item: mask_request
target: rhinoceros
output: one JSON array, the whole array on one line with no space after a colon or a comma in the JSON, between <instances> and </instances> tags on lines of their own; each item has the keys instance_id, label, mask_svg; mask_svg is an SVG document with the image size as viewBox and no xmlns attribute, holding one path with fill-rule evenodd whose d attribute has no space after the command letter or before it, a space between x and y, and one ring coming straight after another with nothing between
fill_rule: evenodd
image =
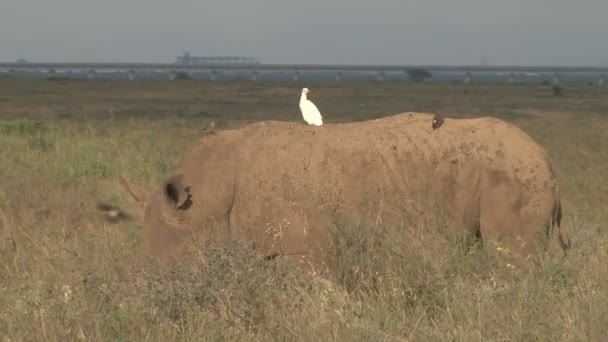
<instances>
[{"instance_id":1,"label":"rhinoceros","mask_svg":"<svg viewBox=\"0 0 608 342\"><path fill-rule=\"evenodd\" d=\"M143 255L169 259L177 257L176 249L190 233L205 231L238 237L252 242L255 250L267 257L284 256L304 259L314 266L324 264L332 244L329 237L330 226L339 229L343 219L373 218L376 223L389 224L401 222L404 208L432 198L446 208L454 229L474 235L483 242L498 239L515 253L525 257L531 254L555 232L564 254L571 242L560 225L562 210L558 181L546 152L524 132L512 124L492 117L457 119L444 118L441 127L435 127L431 114L407 112L369 121L333 124L315 127L290 122L270 121L252 123L236 129L228 129L205 135L186 152L180 165L154 191L123 178L123 184L143 210Z\"/></svg>"}]
</instances>

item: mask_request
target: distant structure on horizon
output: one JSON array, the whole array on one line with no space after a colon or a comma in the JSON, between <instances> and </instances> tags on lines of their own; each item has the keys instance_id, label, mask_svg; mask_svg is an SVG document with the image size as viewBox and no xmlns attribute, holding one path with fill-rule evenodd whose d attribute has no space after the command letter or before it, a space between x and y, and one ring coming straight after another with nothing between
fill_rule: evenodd
<instances>
[{"instance_id":1,"label":"distant structure on horizon","mask_svg":"<svg viewBox=\"0 0 608 342\"><path fill-rule=\"evenodd\" d=\"M261 64L257 58L247 57L222 56L214 57L207 57L191 56L189 52L184 52L183 56L177 56L175 64L184 65L206 66L215 65L219 66L234 65L257 65Z\"/></svg>"}]
</instances>

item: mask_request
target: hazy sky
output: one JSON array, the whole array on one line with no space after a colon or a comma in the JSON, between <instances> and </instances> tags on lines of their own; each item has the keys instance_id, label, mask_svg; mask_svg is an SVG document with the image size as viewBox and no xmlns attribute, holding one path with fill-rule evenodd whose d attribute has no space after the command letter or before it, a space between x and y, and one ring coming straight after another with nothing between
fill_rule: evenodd
<instances>
[{"instance_id":1,"label":"hazy sky","mask_svg":"<svg viewBox=\"0 0 608 342\"><path fill-rule=\"evenodd\" d=\"M608 0L299 0L172 0L0 0L0 61L13 61L21 57L33 61L114 61L171 62L186 49L194 55L234 55L258 57L264 63L340 63L437 64L480 64L482 56L487 56L489 64L578 65L608 65Z\"/></svg>"}]
</instances>

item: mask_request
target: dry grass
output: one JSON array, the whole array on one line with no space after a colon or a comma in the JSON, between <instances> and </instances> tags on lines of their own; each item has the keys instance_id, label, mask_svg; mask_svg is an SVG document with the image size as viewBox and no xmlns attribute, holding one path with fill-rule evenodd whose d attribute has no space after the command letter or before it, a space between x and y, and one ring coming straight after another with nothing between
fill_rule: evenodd
<instances>
[{"instance_id":1,"label":"dry grass","mask_svg":"<svg viewBox=\"0 0 608 342\"><path fill-rule=\"evenodd\" d=\"M508 267L507 251L481 251L448 231L439 216L412 217L408 227L378 227L347 225L336 238L338 254L333 273L334 283L299 273L280 262L263 262L237 242L201 246L195 266L169 266L137 260L140 226L104 224L93 207L97 198L124 204L128 198L113 182L121 174L153 186L177 164L185 147L197 139L212 119L218 127L263 119L300 120L297 106L300 84L277 84L181 82L110 82L1 80L0 85L0 287L0 335L6 340L250 340L499 341L598 341L608 339L608 205L608 87L566 86L564 96L554 97L549 86L512 86L372 84L313 84L311 96L330 121L360 120L405 111L440 111L445 117L494 115L516 123L546 147L562 182L566 223L575 244L567 259L544 258L528 274ZM432 227L438 234L423 239L415 234L417 226Z\"/></svg>"}]
</instances>

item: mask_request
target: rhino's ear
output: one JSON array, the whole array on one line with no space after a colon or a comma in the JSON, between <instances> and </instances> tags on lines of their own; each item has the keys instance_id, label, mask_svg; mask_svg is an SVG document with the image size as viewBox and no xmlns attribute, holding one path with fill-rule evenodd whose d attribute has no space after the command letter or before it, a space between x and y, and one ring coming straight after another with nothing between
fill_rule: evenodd
<instances>
[{"instance_id":1,"label":"rhino's ear","mask_svg":"<svg viewBox=\"0 0 608 342\"><path fill-rule=\"evenodd\" d=\"M182 185L182 179L183 177L180 173L167 179L163 184L163 194L168 203L176 210L185 210L189 208L192 203L191 198L190 187Z\"/></svg>"},{"instance_id":2,"label":"rhino's ear","mask_svg":"<svg viewBox=\"0 0 608 342\"><path fill-rule=\"evenodd\" d=\"M120 182L125 188L139 204L143 206L145 202L152 193L150 189L130 181L124 177L120 177Z\"/></svg>"}]
</instances>

